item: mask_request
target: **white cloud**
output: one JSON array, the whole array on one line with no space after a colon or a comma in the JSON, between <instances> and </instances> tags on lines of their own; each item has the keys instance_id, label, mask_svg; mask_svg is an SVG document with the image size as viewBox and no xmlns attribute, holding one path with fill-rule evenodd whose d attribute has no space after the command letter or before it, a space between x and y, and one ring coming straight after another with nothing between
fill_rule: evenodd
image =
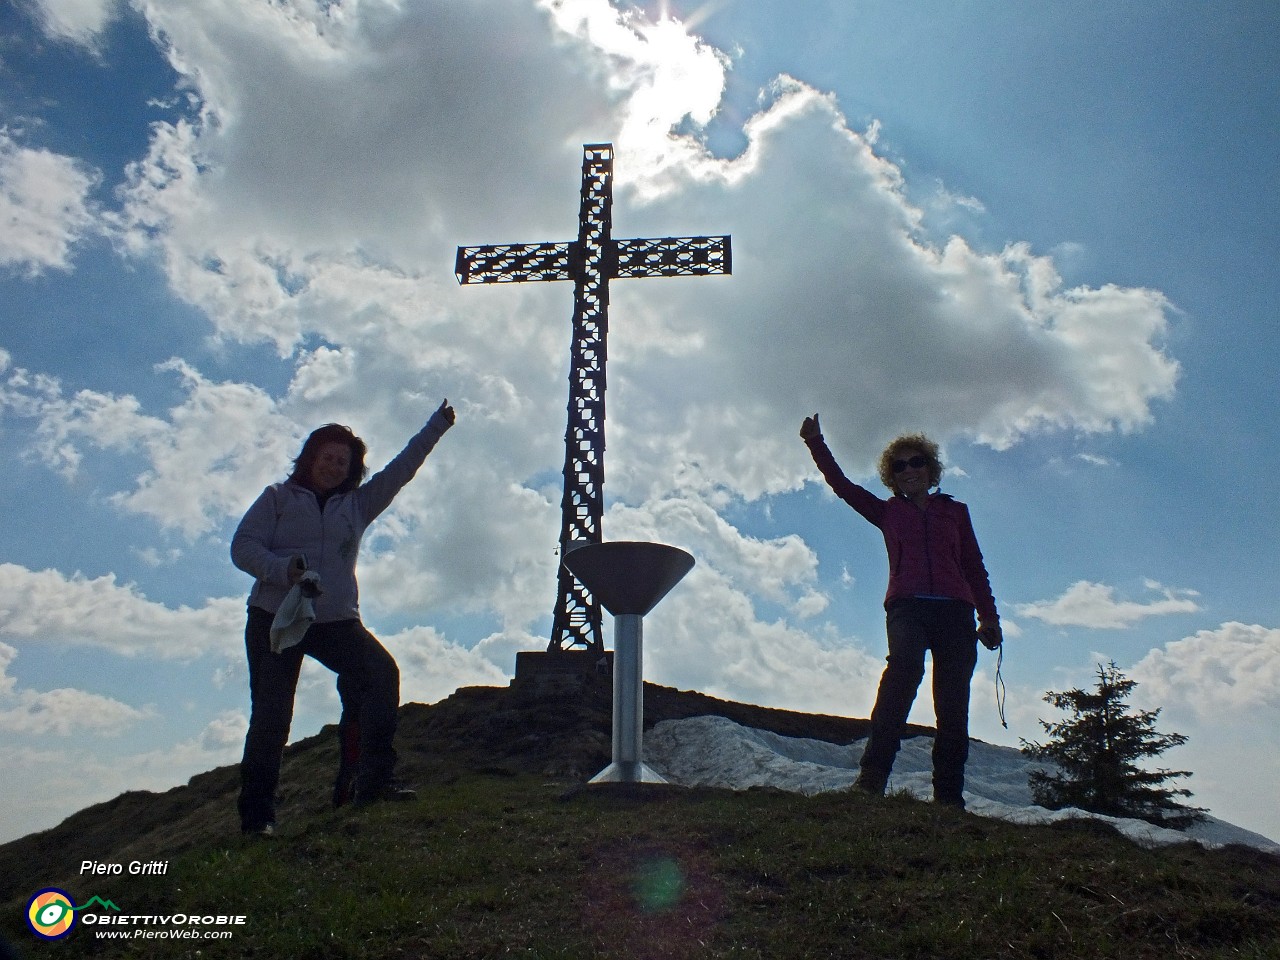
<instances>
[{"instance_id":1,"label":"white cloud","mask_svg":"<svg viewBox=\"0 0 1280 960\"><path fill-rule=\"evenodd\" d=\"M150 707L139 709L109 697L81 690L67 688L39 691L18 688L17 679L8 675L8 668L19 653L15 648L0 641L0 729L11 735L22 737L49 734L64 736L87 734L100 737L113 737L140 722L155 719L157 713Z\"/></svg>"},{"instance_id":2,"label":"white cloud","mask_svg":"<svg viewBox=\"0 0 1280 960\"><path fill-rule=\"evenodd\" d=\"M511 677L515 661L502 666L496 665L476 650L468 650L446 640L435 630L419 627L379 638L396 659L400 669L402 702L412 701L433 703L445 698L461 686L505 686Z\"/></svg>"},{"instance_id":3,"label":"white cloud","mask_svg":"<svg viewBox=\"0 0 1280 960\"><path fill-rule=\"evenodd\" d=\"M39 13L42 27L50 37L80 45L92 51L96 50L100 36L117 14L119 0L33 0L33 4Z\"/></svg>"},{"instance_id":4,"label":"white cloud","mask_svg":"<svg viewBox=\"0 0 1280 960\"><path fill-rule=\"evenodd\" d=\"M1223 719L1245 712L1260 730L1275 730L1274 721L1280 721L1280 629L1228 621L1215 630L1207 630L1152 650L1132 668L1131 677L1142 684L1146 698L1160 704L1173 704L1202 718ZM1259 710L1265 710L1274 722L1267 722Z\"/></svg>"},{"instance_id":5,"label":"white cloud","mask_svg":"<svg viewBox=\"0 0 1280 960\"><path fill-rule=\"evenodd\" d=\"M640 234L687 225L734 235L734 277L616 285L612 387L623 397L624 442L635 443L640 489L697 477L707 489L724 484L748 496L794 487L810 468L794 435L803 414L822 409L830 437L854 471L868 468L887 438L907 428L923 428L940 437L970 437L1002 448L1043 429L1098 431L1137 429L1149 421L1152 401L1171 396L1179 367L1160 350L1167 304L1157 292L1112 288L1063 290L1050 260L1015 245L997 254L981 254L957 236L938 249L917 238L918 213L903 199L900 173L847 127L831 100L793 82L749 125L750 145L742 158L718 165L704 159L698 170L718 169L723 176L707 184L691 173L681 191L644 207Z\"/></svg>"},{"instance_id":6,"label":"white cloud","mask_svg":"<svg viewBox=\"0 0 1280 960\"><path fill-rule=\"evenodd\" d=\"M645 678L682 689L695 689L708 695L783 708L849 715L857 704L869 710L883 664L882 658L867 653L856 639L836 636L822 639L779 620L769 622L759 618L750 597L710 566L698 566L644 619Z\"/></svg>"},{"instance_id":7,"label":"white cloud","mask_svg":"<svg viewBox=\"0 0 1280 960\"><path fill-rule=\"evenodd\" d=\"M1161 711L1157 730L1188 735L1188 742L1160 760L1162 765L1190 770L1194 775L1184 784L1195 792L1191 803L1211 807L1214 815L1236 823L1255 824L1276 839L1274 785L1280 781L1280 643L1280 629L1229 621L1213 629L1207 629L1151 650L1124 673L1138 684L1134 691L1135 704Z\"/></svg>"},{"instance_id":8,"label":"white cloud","mask_svg":"<svg viewBox=\"0 0 1280 960\"><path fill-rule=\"evenodd\" d=\"M558 512L551 498L515 483L493 468L459 465L461 455L452 430L442 441L424 473L402 492L393 508L368 533L360 562L361 588L367 610L407 613L445 608L496 613L506 630L522 630L546 613L554 590L557 560L554 553L558 535Z\"/></svg>"},{"instance_id":9,"label":"white cloud","mask_svg":"<svg viewBox=\"0 0 1280 960\"><path fill-rule=\"evenodd\" d=\"M165 790L200 772L238 761L248 721L242 709L223 709L194 735L156 749L119 751L105 746L103 738L116 737L157 716L151 707L139 709L112 699L78 690L31 691L18 688L16 679L8 675L8 666L17 655L17 649L0 641L0 730L8 735L0 746L0 762L9 782L23 787L5 799L6 817L1 842L30 831L48 827L59 818L128 790ZM510 675L477 652L461 649L428 628L415 628L380 638L400 664L402 701L436 702L463 685L504 685ZM312 734L320 723L335 723L339 714L333 674L309 661L300 676L292 740ZM74 743L56 748L33 746L43 734L74 738ZM247 682L242 659L237 659L226 676L242 687ZM227 625L227 636L236 640L243 623L243 605L237 601L235 630ZM191 624L172 624L173 635L192 640ZM10 583L11 567L0 568L0 583ZM0 611L9 608L11 598L0 595ZM93 746L79 745L83 740L93 740Z\"/></svg>"},{"instance_id":10,"label":"white cloud","mask_svg":"<svg viewBox=\"0 0 1280 960\"><path fill-rule=\"evenodd\" d=\"M129 449L162 430L161 421L142 413L137 398L111 396L84 389L68 398L58 378L13 367L8 353L0 356L0 370L6 374L6 380L0 387L0 408L14 416L35 421L33 440L25 456L39 460L68 479L75 476L84 457L79 444L88 441L92 446Z\"/></svg>"},{"instance_id":11,"label":"white cloud","mask_svg":"<svg viewBox=\"0 0 1280 960\"><path fill-rule=\"evenodd\" d=\"M203 751L218 755L227 755L229 751L237 751L242 749L248 726L247 716L237 711L223 711L208 724L195 741Z\"/></svg>"},{"instance_id":12,"label":"white cloud","mask_svg":"<svg viewBox=\"0 0 1280 960\"><path fill-rule=\"evenodd\" d=\"M452 290L451 246L481 240L569 239L578 141L613 138L618 144L618 229L630 232L731 232L736 236L734 280L618 284L615 377L620 392L631 379L636 411L658 414L709 483L728 483L749 495L795 486L798 472L773 441L743 452L743 434L795 432L783 413L822 405L833 413L834 434L865 463L886 434L910 423L1007 447L1032 430L1135 430L1150 421L1150 402L1170 396L1179 368L1160 348L1169 306L1159 292L1110 286L1064 290L1051 260L1018 243L995 255L976 252L957 236L936 248L916 237L922 214L904 200L901 171L875 153L873 141L849 129L831 98L786 79L747 128L749 146L740 158L722 162L669 130L685 116L708 120L723 88L726 60L671 24L646 25L594 0L552 7L559 30L533 5L503 11L516 21L495 36L486 5L300 9L183 11L180 23L159 7L150 12L171 42L171 57L196 83L206 110L195 123L159 130L151 159L136 169L129 214L164 251L175 287L208 311L222 334L248 340L270 337L285 350L308 328L351 347L382 345L378 325L451 356L435 368L456 373L476 362L468 346L484 344L486 365L502 375L534 334L544 355L548 320L511 316L514 301L567 314L567 294ZM406 98L457 65L469 97L488 95L491 113L459 115L448 96ZM460 64L497 63L492 46L519 28L528 31L491 74ZM528 105L574 90L555 119ZM666 446L652 463L670 476L678 452ZM502 378L524 396L534 380L528 372ZM454 34L448 52L435 41L445 28ZM394 33L397 42L381 51L374 41ZM452 129L447 143L423 131ZM910 372L910 394L893 388Z\"/></svg>"},{"instance_id":13,"label":"white cloud","mask_svg":"<svg viewBox=\"0 0 1280 960\"><path fill-rule=\"evenodd\" d=\"M42 644L59 647L94 647L125 656L143 656L186 661L210 652L226 652L236 647L243 632L243 599L213 598L197 609L184 606L174 609L148 600L134 584L118 584L114 573L91 579L78 573L69 576L54 570L32 571L8 562L0 565L0 641Z\"/></svg>"},{"instance_id":14,"label":"white cloud","mask_svg":"<svg viewBox=\"0 0 1280 960\"><path fill-rule=\"evenodd\" d=\"M182 404L171 411L169 423L134 439L144 450L148 467L138 476L135 489L114 498L127 511L152 517L164 528L176 527L191 537L212 530L226 517L242 510L268 482L279 478L301 445L291 421L278 413L267 394L255 386L239 383L211 383L182 361L172 361L159 369L179 372L188 395ZM133 443L111 445L126 451L133 449Z\"/></svg>"},{"instance_id":15,"label":"white cloud","mask_svg":"<svg viewBox=\"0 0 1280 960\"><path fill-rule=\"evenodd\" d=\"M822 610L826 598L816 590L817 556L798 536L788 535L768 540L747 536L722 518L710 505L696 497L668 497L649 501L638 507L616 505L604 518L611 539L663 542L686 549L696 558L694 563L714 571L726 588L743 597L789 606L804 618Z\"/></svg>"},{"instance_id":16,"label":"white cloud","mask_svg":"<svg viewBox=\"0 0 1280 960\"><path fill-rule=\"evenodd\" d=\"M1099 467L1106 467L1113 466L1114 462L1106 457L1094 454L1084 453L1080 453L1074 458L1089 465Z\"/></svg>"},{"instance_id":17,"label":"white cloud","mask_svg":"<svg viewBox=\"0 0 1280 960\"><path fill-rule=\"evenodd\" d=\"M1152 581L1145 581L1146 588L1160 595L1159 599L1143 602L1119 599L1113 586L1078 580L1060 598L1016 605L1018 614L1057 626L1078 626L1099 629L1124 629L1148 617L1197 612L1200 608L1193 598L1198 594L1192 590L1166 588Z\"/></svg>"},{"instance_id":18,"label":"white cloud","mask_svg":"<svg viewBox=\"0 0 1280 960\"><path fill-rule=\"evenodd\" d=\"M100 176L75 159L45 150L19 146L6 129L0 128L0 251L0 267L13 268L29 275L38 275L46 269L69 269L72 247L95 228L95 216L89 196Z\"/></svg>"},{"instance_id":19,"label":"white cloud","mask_svg":"<svg viewBox=\"0 0 1280 960\"><path fill-rule=\"evenodd\" d=\"M163 791L181 784L198 773L238 761L243 745L244 718L232 713L222 713L196 735L156 749L130 753L104 750L100 741L58 749L20 746L9 740L0 743L0 767L13 782L23 784L23 789L6 796L4 832L1 842L38 829L44 829L75 812L133 790Z\"/></svg>"},{"instance_id":20,"label":"white cloud","mask_svg":"<svg viewBox=\"0 0 1280 960\"><path fill-rule=\"evenodd\" d=\"M956 236L939 248L917 238L921 214L904 199L902 171L876 153L873 140L850 129L831 98L784 78L747 128L748 146L738 159L719 160L669 130L680 118L709 119L723 87L726 59L676 28L623 17L600 0L568 5L504 5L497 31L491 3L394 5L143 7L201 100L202 111L186 123L156 126L150 156L132 170L121 231L129 249L160 254L174 289L207 312L219 337L271 341L296 365L288 396L273 399L251 384L208 383L190 361L174 361L191 398L162 417L139 410L133 398L89 393L41 398L41 456L71 471L84 444L142 445L146 460L135 489L118 493L116 503L193 536L236 514L306 429L324 419L363 420L362 432L392 452L446 393L463 412L453 469L494 505L509 502L510 484L559 470L570 298L567 284L459 290L450 274L454 244L499 239L568 239L572 234L579 142L615 138L619 157L615 225L621 235L730 231L735 237L734 277L615 283L610 378L610 493L630 502L693 490L710 503L796 488L813 470L794 434L800 415L819 408L848 469L865 470L889 435L907 426L1007 446L1031 431L1138 429L1173 388L1178 366L1160 350L1167 304L1155 291L1115 288L1062 290L1051 260L1020 245L983 255ZM491 513L459 531L458 543L486 543ZM294 353L300 338L313 333L331 345ZM488 103L488 111L463 110L456 97ZM254 448L265 437L275 456Z\"/></svg>"},{"instance_id":21,"label":"white cloud","mask_svg":"<svg viewBox=\"0 0 1280 960\"><path fill-rule=\"evenodd\" d=\"M136 398L82 389L69 396L58 379L11 367L8 356L0 353L0 371L8 375L0 387L0 410L34 421L33 439L26 454L71 479L79 473L85 447L120 452L138 465L134 490L117 492L111 500L126 511L151 517L161 528L176 529L190 537L208 532L228 517L242 511L265 484L280 477L299 448L301 431L277 411L275 404L265 392L251 384L210 382L183 361L175 360L159 365L158 372L177 373L187 394L182 403L167 412L167 420L145 413Z\"/></svg>"},{"instance_id":22,"label":"white cloud","mask_svg":"<svg viewBox=\"0 0 1280 960\"><path fill-rule=\"evenodd\" d=\"M609 88L610 59L578 39L555 32L538 4L476 3L277 5L237 2L213 5L146 4L147 19L167 39L170 61L201 96L202 111L192 121L158 128L147 160L134 168L124 223L132 245L157 245L177 291L212 314L222 334L250 341L270 338L287 351L303 329L345 328L351 319L324 295L331 277L365 272L391 280L426 270L451 284L452 244L466 242L478 223L526 229L559 191L547 184L565 184L572 203L575 146L614 129L611 104L622 96ZM573 211L549 221L573 227ZM529 151L531 130L538 130L539 151Z\"/></svg>"},{"instance_id":23,"label":"white cloud","mask_svg":"<svg viewBox=\"0 0 1280 960\"><path fill-rule=\"evenodd\" d=\"M0 701L0 729L11 735L26 736L39 734L113 736L141 721L156 719L157 715L152 709L138 709L109 697L69 688L59 688L42 692L22 691L15 695L13 706L5 703L10 697Z\"/></svg>"}]
</instances>

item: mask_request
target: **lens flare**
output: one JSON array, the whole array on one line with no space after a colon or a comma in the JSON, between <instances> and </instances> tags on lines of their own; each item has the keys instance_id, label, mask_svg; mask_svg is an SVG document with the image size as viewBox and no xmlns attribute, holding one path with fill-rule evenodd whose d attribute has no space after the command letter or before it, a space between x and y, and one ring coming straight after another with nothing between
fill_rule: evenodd
<instances>
[{"instance_id":1,"label":"lens flare","mask_svg":"<svg viewBox=\"0 0 1280 960\"><path fill-rule=\"evenodd\" d=\"M672 908L679 902L685 888L685 878L680 865L669 856L648 861L638 867L633 882L633 891L638 906L644 913L658 913Z\"/></svg>"}]
</instances>

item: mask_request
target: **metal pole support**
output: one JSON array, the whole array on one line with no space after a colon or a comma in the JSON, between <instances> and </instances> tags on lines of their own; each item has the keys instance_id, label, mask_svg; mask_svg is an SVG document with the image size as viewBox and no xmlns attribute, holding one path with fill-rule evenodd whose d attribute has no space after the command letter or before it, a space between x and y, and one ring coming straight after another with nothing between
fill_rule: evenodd
<instances>
[{"instance_id":1,"label":"metal pole support","mask_svg":"<svg viewBox=\"0 0 1280 960\"><path fill-rule=\"evenodd\" d=\"M612 763L589 782L666 783L665 779L643 763L643 616L636 614L614 615L613 708L612 727Z\"/></svg>"}]
</instances>

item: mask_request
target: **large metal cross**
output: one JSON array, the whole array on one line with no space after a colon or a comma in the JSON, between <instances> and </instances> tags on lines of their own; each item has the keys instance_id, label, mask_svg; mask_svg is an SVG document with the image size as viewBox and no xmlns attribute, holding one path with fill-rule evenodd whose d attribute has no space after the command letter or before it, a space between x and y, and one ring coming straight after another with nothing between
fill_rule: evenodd
<instances>
[{"instance_id":1,"label":"large metal cross","mask_svg":"<svg viewBox=\"0 0 1280 960\"><path fill-rule=\"evenodd\" d=\"M561 557L576 546L602 542L604 430L609 283L614 278L731 274L731 245L729 236L616 240L612 238L613 145L585 144L577 242L494 245L458 248L455 271L460 284L572 280L575 289L560 544ZM600 604L564 566L560 567L549 653L575 648L603 653Z\"/></svg>"}]
</instances>

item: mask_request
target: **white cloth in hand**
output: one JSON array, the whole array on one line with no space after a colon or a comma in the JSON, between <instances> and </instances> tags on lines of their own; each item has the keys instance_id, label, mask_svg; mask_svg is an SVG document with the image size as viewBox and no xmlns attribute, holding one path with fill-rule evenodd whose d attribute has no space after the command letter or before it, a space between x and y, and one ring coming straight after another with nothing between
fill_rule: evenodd
<instances>
[{"instance_id":1,"label":"white cloth in hand","mask_svg":"<svg viewBox=\"0 0 1280 960\"><path fill-rule=\"evenodd\" d=\"M291 589L278 610L270 630L271 648L273 653L279 653L299 643L315 619L314 598L319 592L320 575L314 571L307 571Z\"/></svg>"}]
</instances>

